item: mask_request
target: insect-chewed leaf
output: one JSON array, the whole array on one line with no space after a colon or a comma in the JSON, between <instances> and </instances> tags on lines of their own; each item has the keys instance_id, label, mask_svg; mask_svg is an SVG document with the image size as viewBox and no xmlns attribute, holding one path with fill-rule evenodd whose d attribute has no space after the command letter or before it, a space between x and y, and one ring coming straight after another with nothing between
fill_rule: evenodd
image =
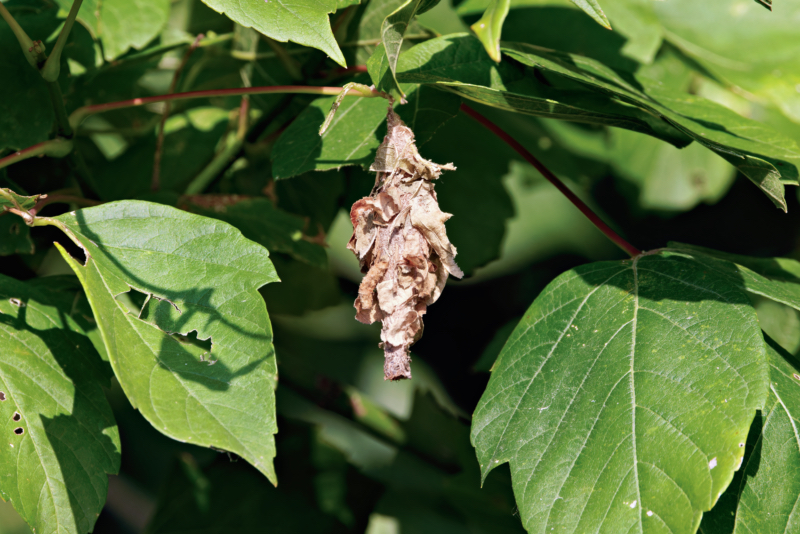
<instances>
[{"instance_id":1,"label":"insect-chewed leaf","mask_svg":"<svg viewBox=\"0 0 800 534\"><path fill-rule=\"evenodd\" d=\"M452 164L438 165L421 157L414 142L414 134L389 106L387 118L387 134L379 148L370 170L378 173L372 195L356 202L351 209L351 221L355 230L347 247L356 254L366 275L361 284L355 304L358 320L368 324L379 320L383 322L382 338L385 355L385 378L391 380L411 378L408 349L422 334L422 318L428 306L437 300L449 275L463 278L463 273L454 261L456 250L447 237L443 223L452 215L441 212L436 198L433 181L445 170L455 170Z\"/></svg>"},{"instance_id":2,"label":"insect-chewed leaf","mask_svg":"<svg viewBox=\"0 0 800 534\"><path fill-rule=\"evenodd\" d=\"M49 302L42 282L38 287L0 275L0 434L3 445L0 449L0 498L10 502L36 532L78 534L91 531L105 502L108 485L108 474L117 474L120 462L120 443L118 430L102 387L108 380L101 370L101 359L78 324Z\"/></svg>"},{"instance_id":3,"label":"insect-chewed leaf","mask_svg":"<svg viewBox=\"0 0 800 534\"><path fill-rule=\"evenodd\" d=\"M763 408L769 385L764 343L754 310L742 288L709 270L689 254L664 252L621 262L602 262L579 267L557 278L537 298L507 342L494 367L492 377L473 417L472 438L484 477L501 463L510 462L514 489L523 522L530 532L617 532L694 534L703 513L714 505L742 462L745 441L756 410Z\"/></svg>"},{"instance_id":4,"label":"insect-chewed leaf","mask_svg":"<svg viewBox=\"0 0 800 534\"><path fill-rule=\"evenodd\" d=\"M275 483L274 456L276 366L271 327L264 302L256 289L277 279L266 249L244 238L239 231L226 223L177 210L168 206L137 201L122 201L58 216L58 221L84 246L87 258L84 266L61 251L83 284L116 375L129 400L159 430L172 438L204 446L212 446L239 454ZM148 295L139 313L132 313L114 298L133 289ZM195 331L198 339L211 341L210 354L182 338Z\"/></svg>"}]
</instances>

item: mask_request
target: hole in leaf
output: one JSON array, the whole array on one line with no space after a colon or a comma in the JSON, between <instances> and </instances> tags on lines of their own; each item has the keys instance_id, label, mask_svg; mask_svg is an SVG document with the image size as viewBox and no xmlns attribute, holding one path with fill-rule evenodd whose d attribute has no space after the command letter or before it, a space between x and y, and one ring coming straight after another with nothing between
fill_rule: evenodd
<instances>
[{"instance_id":1,"label":"hole in leaf","mask_svg":"<svg viewBox=\"0 0 800 534\"><path fill-rule=\"evenodd\" d=\"M196 330L194 330L185 335L176 333L170 334L173 338L181 343L191 345L200 349L204 352L200 356L200 361L206 361L212 364L216 361L211 358L211 353L213 344L211 338L205 339L198 339Z\"/></svg>"},{"instance_id":2,"label":"hole in leaf","mask_svg":"<svg viewBox=\"0 0 800 534\"><path fill-rule=\"evenodd\" d=\"M21 420L21 414L20 414L17 412L15 412L12 418L13 420L13 421L17 422Z\"/></svg>"},{"instance_id":3,"label":"hole in leaf","mask_svg":"<svg viewBox=\"0 0 800 534\"><path fill-rule=\"evenodd\" d=\"M10 226L9 230L10 234L15 235L19 235L20 231L20 227L18 223L14 223Z\"/></svg>"},{"instance_id":4,"label":"hole in leaf","mask_svg":"<svg viewBox=\"0 0 800 534\"><path fill-rule=\"evenodd\" d=\"M800 380L800 375L799 375L796 373L794 373L793 376L795 379Z\"/></svg>"},{"instance_id":5,"label":"hole in leaf","mask_svg":"<svg viewBox=\"0 0 800 534\"><path fill-rule=\"evenodd\" d=\"M142 308L148 300L148 295L135 289L129 291L116 296L116 300L120 303L132 314L138 317L141 316Z\"/></svg>"},{"instance_id":6,"label":"hole in leaf","mask_svg":"<svg viewBox=\"0 0 800 534\"><path fill-rule=\"evenodd\" d=\"M14 429L14 433L17 435L22 435L24 434L24 430L22 427L18 427Z\"/></svg>"},{"instance_id":7,"label":"hole in leaf","mask_svg":"<svg viewBox=\"0 0 800 534\"><path fill-rule=\"evenodd\" d=\"M23 307L26 305L22 300L15 298L10 298L9 301L12 304L18 307Z\"/></svg>"},{"instance_id":8,"label":"hole in leaf","mask_svg":"<svg viewBox=\"0 0 800 534\"><path fill-rule=\"evenodd\" d=\"M0 391L0 401L4 401L6 400L6 396L4 392Z\"/></svg>"}]
</instances>

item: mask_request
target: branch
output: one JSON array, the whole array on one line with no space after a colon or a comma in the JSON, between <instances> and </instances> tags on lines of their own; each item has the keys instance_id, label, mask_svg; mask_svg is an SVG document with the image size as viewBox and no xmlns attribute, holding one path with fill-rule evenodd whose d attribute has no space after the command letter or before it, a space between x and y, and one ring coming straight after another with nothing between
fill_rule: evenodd
<instances>
[{"instance_id":1,"label":"branch","mask_svg":"<svg viewBox=\"0 0 800 534\"><path fill-rule=\"evenodd\" d=\"M626 241L613 230L560 180L525 148L497 125L467 105L462 103L460 109L493 133L507 144L528 162L532 165L569 200L608 238L632 257L640 255L642 252Z\"/></svg>"},{"instance_id":2,"label":"branch","mask_svg":"<svg viewBox=\"0 0 800 534\"><path fill-rule=\"evenodd\" d=\"M19 161L42 155L46 155L52 157L63 157L70 153L73 146L72 141L61 138L45 141L19 151L13 153L1 159L0 160L0 169L8 166Z\"/></svg>"},{"instance_id":3,"label":"branch","mask_svg":"<svg viewBox=\"0 0 800 534\"><path fill-rule=\"evenodd\" d=\"M109 103L86 106L76 109L70 116L70 122L75 129L87 116L102 112L140 106L155 103L200 98L249 95L290 93L295 94L308 94L326 96L338 96L342 91L341 87L284 86L283 86L262 86L258 87L252 87L195 91L148 97L144 97ZM352 92L347 96L368 97L383 97L382 93L373 90L370 94L359 92Z\"/></svg>"}]
</instances>

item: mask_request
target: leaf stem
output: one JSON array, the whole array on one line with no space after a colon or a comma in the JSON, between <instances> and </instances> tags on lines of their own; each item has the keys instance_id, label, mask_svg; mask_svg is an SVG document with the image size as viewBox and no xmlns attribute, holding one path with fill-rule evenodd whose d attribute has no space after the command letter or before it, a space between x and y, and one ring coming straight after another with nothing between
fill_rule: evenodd
<instances>
[{"instance_id":1,"label":"leaf stem","mask_svg":"<svg viewBox=\"0 0 800 534\"><path fill-rule=\"evenodd\" d=\"M642 254L642 252L626 241L612 229L558 178L516 140L498 126L469 106L462 103L460 110L478 122L502 140L533 166L569 200L608 238L632 257Z\"/></svg>"},{"instance_id":2,"label":"leaf stem","mask_svg":"<svg viewBox=\"0 0 800 534\"><path fill-rule=\"evenodd\" d=\"M82 4L83 0L74 0L55 45L41 70L42 77L48 82L56 82L60 74L61 58L61 54L65 45L78 13Z\"/></svg>"},{"instance_id":3,"label":"leaf stem","mask_svg":"<svg viewBox=\"0 0 800 534\"><path fill-rule=\"evenodd\" d=\"M42 155L47 155L53 157L62 157L68 154L72 149L72 141L61 138L54 139L45 141L24 149L13 153L1 159L0 160L0 169L8 166L19 161Z\"/></svg>"},{"instance_id":4,"label":"leaf stem","mask_svg":"<svg viewBox=\"0 0 800 534\"><path fill-rule=\"evenodd\" d=\"M56 80L51 82L47 82L48 89L50 97L56 117L58 135L64 138L69 139L73 138L74 132L65 108L62 94L60 86Z\"/></svg>"},{"instance_id":5,"label":"leaf stem","mask_svg":"<svg viewBox=\"0 0 800 534\"><path fill-rule=\"evenodd\" d=\"M37 60L38 62L38 55L34 48L34 43L7 9L1 1L0 4L0 15L6 22L17 39L24 54L28 62L34 67L38 69Z\"/></svg>"},{"instance_id":6,"label":"leaf stem","mask_svg":"<svg viewBox=\"0 0 800 534\"><path fill-rule=\"evenodd\" d=\"M73 128L77 127L88 115L119 109L134 107L161 102L168 102L187 99L217 97L266 94L281 94L285 93L300 94L308 94L326 96L338 96L341 92L343 87L283 86L261 86L237 88L194 91L147 97L136 98L122 101L86 106L76 109L70 116L69 121ZM382 97L381 92L373 91L369 94L359 92L351 92L348 96L367 97Z\"/></svg>"}]
</instances>

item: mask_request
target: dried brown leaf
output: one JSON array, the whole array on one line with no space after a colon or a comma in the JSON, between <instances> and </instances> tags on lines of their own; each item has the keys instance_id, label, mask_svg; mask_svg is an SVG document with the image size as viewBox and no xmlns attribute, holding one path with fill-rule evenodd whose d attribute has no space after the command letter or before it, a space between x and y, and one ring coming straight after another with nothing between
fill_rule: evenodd
<instances>
[{"instance_id":1,"label":"dried brown leaf","mask_svg":"<svg viewBox=\"0 0 800 534\"><path fill-rule=\"evenodd\" d=\"M387 116L387 134L377 152L375 161L369 169L377 173L376 184L371 195L356 202L351 209L353 232L348 247L359 259L362 271L367 273L362 281L355 304L358 320L367 323L382 321L381 344L385 353L385 379L392 380L411 378L409 348L421 337L423 329L422 316L427 312L427 307L439 298L449 275L461 278L464 274L455 262L456 249L447 238L444 223L452 216L440 210L434 188L434 182L444 170L456 170L452 164L439 165L420 157L414 142L414 134L390 107Z\"/></svg>"}]
</instances>

